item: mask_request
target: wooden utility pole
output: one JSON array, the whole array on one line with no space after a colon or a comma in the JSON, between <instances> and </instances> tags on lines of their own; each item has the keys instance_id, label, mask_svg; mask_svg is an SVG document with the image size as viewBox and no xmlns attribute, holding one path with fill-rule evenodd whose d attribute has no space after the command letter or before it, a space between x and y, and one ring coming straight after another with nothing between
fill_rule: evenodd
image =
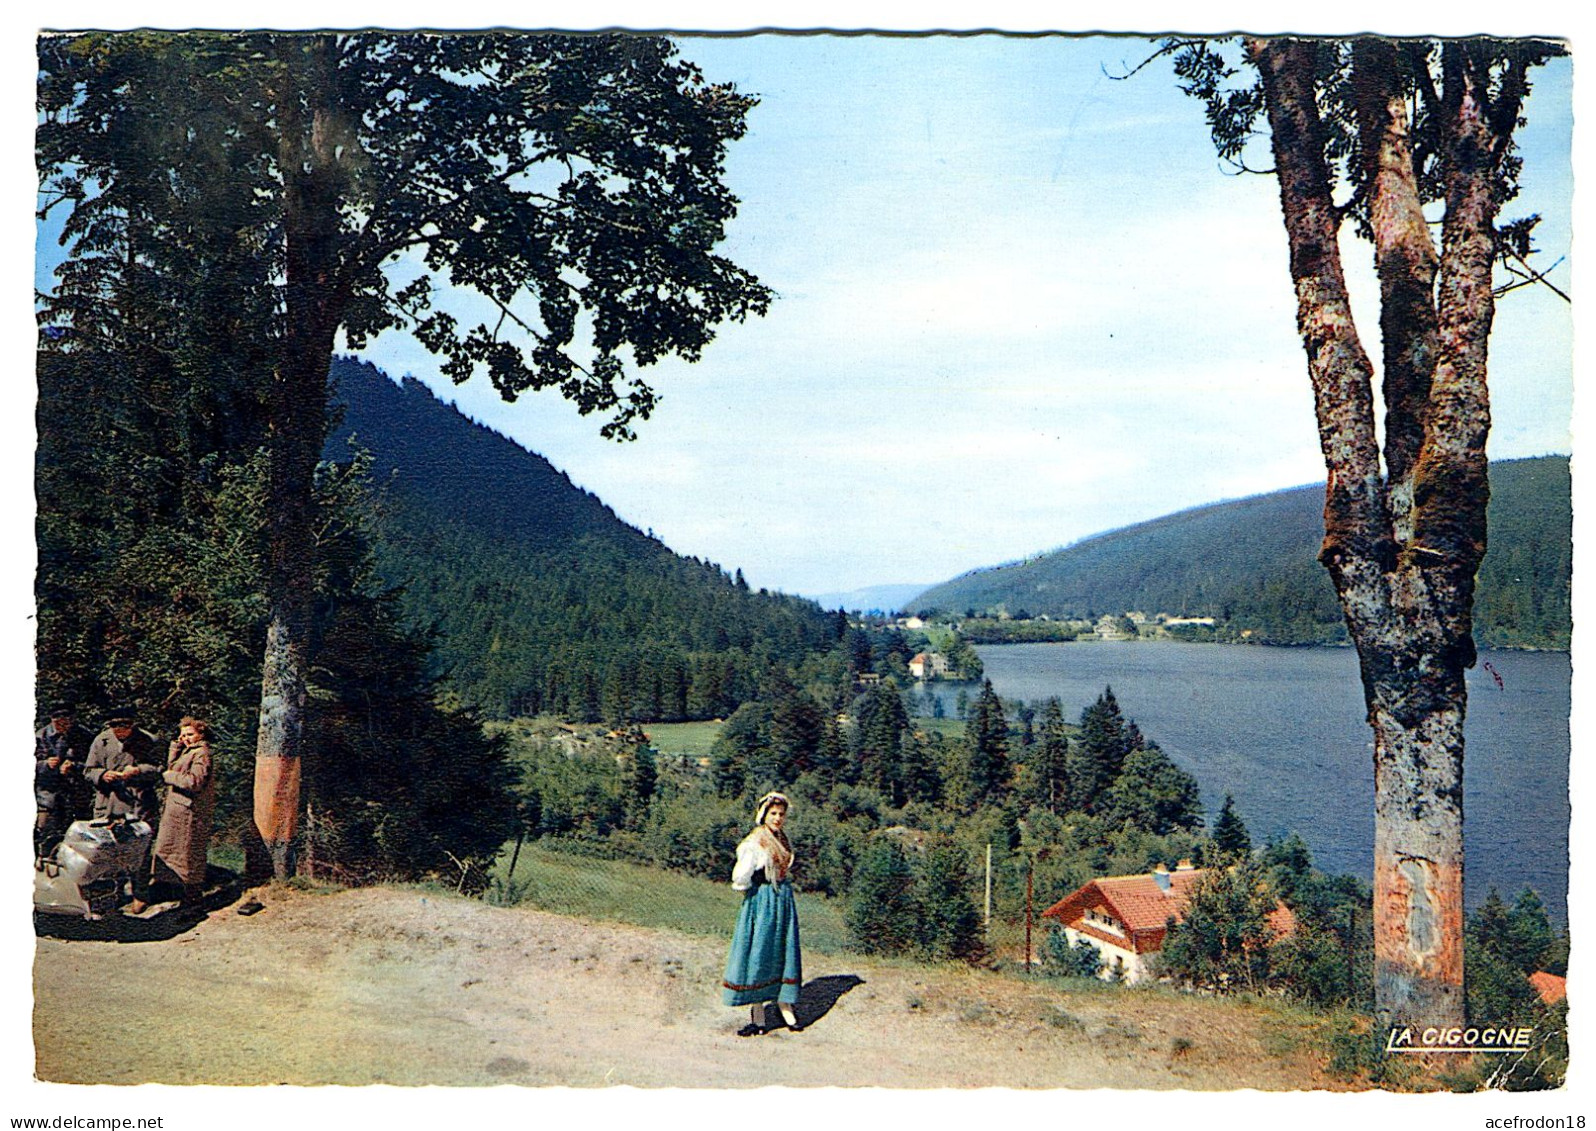
<instances>
[{"instance_id":1,"label":"wooden utility pole","mask_svg":"<svg viewBox=\"0 0 1596 1131\"><path fill-rule=\"evenodd\" d=\"M984 914L985 925L989 930L991 919L991 900L992 882L991 878L992 856L992 849L990 843L986 846L985 885Z\"/></svg>"},{"instance_id":2,"label":"wooden utility pole","mask_svg":"<svg viewBox=\"0 0 1596 1131\"><path fill-rule=\"evenodd\" d=\"M1034 858L1028 858L1026 894L1026 930L1025 968L1028 974L1032 966L1033 881L1034 865Z\"/></svg>"}]
</instances>

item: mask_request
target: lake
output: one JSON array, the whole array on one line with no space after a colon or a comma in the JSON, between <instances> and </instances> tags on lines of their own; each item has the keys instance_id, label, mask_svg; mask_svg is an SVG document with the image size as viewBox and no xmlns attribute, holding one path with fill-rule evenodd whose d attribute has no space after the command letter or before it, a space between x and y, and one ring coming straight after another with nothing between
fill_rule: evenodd
<instances>
[{"instance_id":1,"label":"lake","mask_svg":"<svg viewBox=\"0 0 1596 1131\"><path fill-rule=\"evenodd\" d=\"M1198 780L1210 824L1228 792L1257 846L1270 836L1296 830L1307 840L1320 870L1352 873L1367 882L1372 873L1372 735L1366 723L1354 650L1139 642L984 646L977 649L997 693L1006 698L1036 701L1058 695L1070 722L1109 685L1125 714ZM1565 922L1568 868L1571 661L1568 653L1485 652L1469 677L1465 767L1465 899L1473 909L1493 884L1509 902L1524 885L1536 889L1555 919ZM951 715L958 688L942 684L938 689ZM1502 678L1499 688L1486 663Z\"/></svg>"}]
</instances>

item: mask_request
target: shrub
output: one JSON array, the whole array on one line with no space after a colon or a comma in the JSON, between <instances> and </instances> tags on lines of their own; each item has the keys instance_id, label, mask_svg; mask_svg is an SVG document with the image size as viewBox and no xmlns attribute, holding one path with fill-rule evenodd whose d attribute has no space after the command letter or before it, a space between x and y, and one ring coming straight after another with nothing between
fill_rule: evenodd
<instances>
[{"instance_id":1,"label":"shrub","mask_svg":"<svg viewBox=\"0 0 1596 1131\"><path fill-rule=\"evenodd\" d=\"M914 872L902 850L894 840L879 837L872 839L855 871L846 913L846 922L858 948L866 954L902 954L915 947L919 923L923 914L915 887Z\"/></svg>"}]
</instances>

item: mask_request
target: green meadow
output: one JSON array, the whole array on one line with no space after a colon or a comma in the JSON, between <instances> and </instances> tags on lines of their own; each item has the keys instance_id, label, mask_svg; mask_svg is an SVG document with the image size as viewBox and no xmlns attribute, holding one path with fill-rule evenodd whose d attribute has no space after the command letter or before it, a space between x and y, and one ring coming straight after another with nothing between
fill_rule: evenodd
<instances>
[{"instance_id":1,"label":"green meadow","mask_svg":"<svg viewBox=\"0 0 1596 1131\"><path fill-rule=\"evenodd\" d=\"M490 899L501 904L527 906L555 913L730 939L742 897L725 882L707 880L624 861L568 853L537 844L525 844L521 850L513 876L507 873L512 855L507 851L496 863ZM849 936L843 917L843 902L812 893L797 894L804 949L833 954L848 948Z\"/></svg>"}]
</instances>

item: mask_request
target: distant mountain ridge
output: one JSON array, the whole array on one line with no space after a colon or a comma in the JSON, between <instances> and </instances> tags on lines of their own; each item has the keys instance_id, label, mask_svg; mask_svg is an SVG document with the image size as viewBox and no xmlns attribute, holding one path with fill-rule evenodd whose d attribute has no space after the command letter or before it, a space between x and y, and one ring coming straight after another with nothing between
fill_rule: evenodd
<instances>
[{"instance_id":1,"label":"distant mountain ridge","mask_svg":"<svg viewBox=\"0 0 1596 1131\"><path fill-rule=\"evenodd\" d=\"M876 585L845 591L813 594L811 598L824 607L832 609L844 609L852 611L890 613L902 611L920 594L928 588L923 584L900 583Z\"/></svg>"},{"instance_id":2,"label":"distant mountain ridge","mask_svg":"<svg viewBox=\"0 0 1596 1131\"><path fill-rule=\"evenodd\" d=\"M1270 643L1336 643L1346 640L1343 618L1328 576L1316 559L1322 536L1323 487L1313 485L1196 508L1103 534L1026 561L975 571L930 588L908 603L913 609L1044 614L1078 619L1131 611L1214 617L1229 634ZM1568 456L1548 456L1492 463L1488 517L1489 547L1478 577L1475 612L1476 638L1482 646L1567 649L1571 638L1572 512Z\"/></svg>"},{"instance_id":3,"label":"distant mountain ridge","mask_svg":"<svg viewBox=\"0 0 1596 1131\"><path fill-rule=\"evenodd\" d=\"M325 446L326 458L344 463L352 456L351 442L370 453L378 506L376 558L383 580L400 588L399 600L410 622L432 631L435 670L464 702L493 717L548 713L585 720L722 718L755 694L774 663L794 663L835 643L837 622L809 600L755 590L714 563L682 557L622 520L596 496L578 488L547 460L462 415L413 378L397 383L370 364L342 357L331 370L341 415Z\"/></svg>"}]
</instances>

